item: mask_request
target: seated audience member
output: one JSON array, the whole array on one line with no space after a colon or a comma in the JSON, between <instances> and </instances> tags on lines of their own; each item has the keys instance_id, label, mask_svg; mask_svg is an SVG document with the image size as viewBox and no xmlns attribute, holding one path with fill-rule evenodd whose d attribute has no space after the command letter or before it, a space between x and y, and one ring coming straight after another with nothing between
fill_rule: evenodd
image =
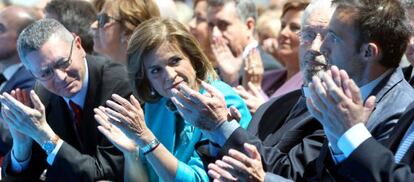
<instances>
[{"instance_id":1,"label":"seated audience member","mask_svg":"<svg viewBox=\"0 0 414 182\"><path fill-rule=\"evenodd\" d=\"M262 62L265 71L282 68L282 65L270 55L263 50L254 36L255 25L257 17L257 13L255 4L253 0L244 0L240 1L232 0L207 0L208 5L207 18L212 46L212 50L217 62L217 66L220 78L229 85L236 86L240 84L241 78L243 71L244 60L252 49L257 48L259 52Z\"/></svg>"},{"instance_id":2,"label":"seated audience member","mask_svg":"<svg viewBox=\"0 0 414 182\"><path fill-rule=\"evenodd\" d=\"M373 134L376 139L384 139L389 136L389 132L410 102L414 101L414 92L410 85L404 80L401 70L397 68L406 45L397 44L397 42L404 42L408 41L409 30L407 24L396 18L395 23L401 25L402 31L395 30L388 32L387 36L402 38L393 42L383 42L374 44L362 42L360 49L356 49L356 40L363 39L368 36L364 34L358 37L354 29L349 30L345 28L355 27L351 24L346 24L348 27L336 22L335 18L330 24L329 30L325 36L320 36L316 33L314 37L324 37L323 43L321 49L327 59L327 62L345 69L351 73L350 78L357 80L357 84L364 86L363 90L363 98L367 98L368 94L376 96L376 109L370 116L367 123L367 127ZM220 154L226 153L229 148L235 148L242 152L244 143L253 143L259 150L264 162L265 171L272 172L283 176L287 173L298 169L302 169L302 174L307 177L303 167L314 163L305 163L311 154L315 155L315 153L306 153L307 148L299 148L299 151L305 153L301 155L293 154L295 149L288 151L279 151L274 147L271 149L264 144L242 130L237 129L237 123L233 122L220 122L218 121L211 123L210 128L217 128L213 130L204 128L203 132L214 142L224 147ZM191 99L181 98L184 100L189 100L198 103L198 108L202 107L211 99L202 97L201 99L192 97ZM194 119L194 125L200 127L207 117L198 120ZM381 17L382 13L375 10L374 17ZM278 164L289 164L292 162L294 164L283 168ZM249 168L236 168L236 172L244 171ZM290 158L281 159L281 154L288 155ZM293 156L297 156L301 160L293 161ZM213 110L212 113L221 113L224 111ZM321 151L322 155L326 148L323 146ZM297 143L300 147L304 146L302 142ZM335 28L342 27L343 32ZM396 15L405 14L403 9L401 14L396 13ZM313 170L318 170L320 167L314 167ZM327 137L331 137L328 130ZM339 14L341 18L345 14ZM304 40L304 44L310 42ZM394 49L387 47L392 45ZM365 51L358 54L357 51ZM301 133L306 137L309 135ZM385 37L383 34L378 37ZM376 27L379 22L375 22ZM351 60L349 55L353 55ZM336 147L333 151L337 152ZM247 173L252 170L246 170ZM396 12L400 12L399 8ZM344 13L348 16L348 12ZM282 135L287 137L290 135ZM269 161L272 165L268 165ZM302 140L306 142L309 140Z\"/></svg>"},{"instance_id":3,"label":"seated audience member","mask_svg":"<svg viewBox=\"0 0 414 182\"><path fill-rule=\"evenodd\" d=\"M45 6L44 13L46 18L51 18L55 19L65 26L70 32L74 33L80 37L82 41L81 44L85 51L89 54L93 54L93 34L90 30L90 25L95 21L96 17L96 12L92 4L86 1L80 0L69 1L65 0L52 0Z\"/></svg>"},{"instance_id":4,"label":"seated audience member","mask_svg":"<svg viewBox=\"0 0 414 182\"><path fill-rule=\"evenodd\" d=\"M413 69L414 61L414 32L412 32L409 43L406 50L405 55L410 64L410 65L404 68L403 69L404 76L406 80L410 83L411 86L414 86L414 73ZM410 23L410 24L414 29L414 1L412 0L402 0L404 6L405 6L408 16Z\"/></svg>"},{"instance_id":5,"label":"seated audience member","mask_svg":"<svg viewBox=\"0 0 414 182\"><path fill-rule=\"evenodd\" d=\"M208 29L207 16L207 0L195 0L193 3L193 17L190 21L188 25L190 29L190 31L195 37L198 41L199 42L202 49L208 58L212 63L214 68L217 69L217 63L211 49Z\"/></svg>"},{"instance_id":6,"label":"seated audience member","mask_svg":"<svg viewBox=\"0 0 414 182\"><path fill-rule=\"evenodd\" d=\"M299 89L280 97L271 99L257 110L249 125L247 132L235 125L231 126L237 128L234 132L231 128L227 134L232 136L226 141L229 136L225 136L223 141L213 140L224 147L217 156L214 153L208 154L202 145L198 150L207 162L213 162L226 153L229 148L234 148L239 150L243 150L243 143L249 141L256 145L261 147L261 153L263 157L264 167L266 171L275 173L291 179L298 180L303 176L305 165L314 159L319 155L319 150L322 146L325 136L323 133L322 126L312 117L306 108L305 96ZM300 54L301 68L305 75L312 75L304 78L308 78L327 68L326 63L323 57L319 51L319 47L323 36L316 36L325 34L327 25L330 17L333 12L330 1L320 0L311 3L306 9L302 18L302 27L306 28L301 35L307 35L300 38ZM276 177L268 173L265 178ZM304 79L305 83L311 82L311 79ZM238 176L240 180L246 179L244 177ZM244 174L248 171L239 170ZM211 175L214 178L218 176ZM225 129L224 125L221 129ZM261 171L264 175L264 171Z\"/></svg>"},{"instance_id":7,"label":"seated audience member","mask_svg":"<svg viewBox=\"0 0 414 182\"><path fill-rule=\"evenodd\" d=\"M324 126L332 125L336 128L345 128L332 130L334 134L338 133L339 137L345 129L347 133L352 130L357 131L359 135L350 135L342 138L342 145L337 145L346 155L346 159L337 165L334 169L339 176L334 177L339 180L352 181L414 181L413 167L414 147L413 142L414 134L413 130L414 112L414 104L409 105L398 121L389 138L382 144L373 138L365 126L368 118L376 104L369 101L364 102L361 98L361 91L352 80L346 78L345 73L338 73L323 77L313 82L315 88L310 91L315 95L315 99L321 99L328 100L327 97L335 95L337 99L325 102L323 106L319 103L315 102L316 110L313 111L320 113L320 117L331 118L335 118L328 123L324 123ZM323 87L317 86L321 81L327 84L328 89ZM341 80L342 85L336 85L333 80ZM329 112L324 112L323 107L331 108ZM349 144L353 143L355 145L348 148L344 142ZM316 92L326 93L326 95L320 95Z\"/></svg>"},{"instance_id":8,"label":"seated audience member","mask_svg":"<svg viewBox=\"0 0 414 182\"><path fill-rule=\"evenodd\" d=\"M121 64L126 64L127 60L127 47L128 41L132 33L137 26L144 21L154 17L159 17L160 13L156 4L153 0L148 0L144 1L140 0L116 0L118 1L106 0L96 19L91 26L94 33L94 50L99 53Z\"/></svg>"},{"instance_id":9,"label":"seated audience member","mask_svg":"<svg viewBox=\"0 0 414 182\"><path fill-rule=\"evenodd\" d=\"M15 6L8 6L0 11L0 27L4 27L0 37L1 46L0 51L0 93L9 92L17 88L27 90L32 89L35 82L33 77L21 63L18 54L16 47L18 36L23 29L40 18L39 14L33 10L27 8ZM4 156L11 149L12 143L12 139L6 124L0 118L0 156Z\"/></svg>"},{"instance_id":10,"label":"seated audience member","mask_svg":"<svg viewBox=\"0 0 414 182\"><path fill-rule=\"evenodd\" d=\"M128 47L128 65L132 86L139 99L145 103L144 110L141 109L139 103L134 96L130 97L129 101L116 95L112 97L113 101L107 101L108 107L101 107L95 110L97 121L101 124L100 129L124 154L126 161L125 165L126 173L125 180L144 180L142 173L147 174L150 181L209 181L208 176L201 160L194 150L195 144L204 138L200 130L190 125L192 117L196 117L201 113L193 113L189 114L177 111L172 101L173 95L182 89L188 90L192 89L197 90L196 95L209 95L212 89L222 94L221 101L227 103L224 107L226 114L226 118L217 118L221 120L227 120L227 108L233 107L239 109L242 117L240 121L241 127L246 128L250 121L251 117L246 105L233 89L223 82L219 81L210 61L206 57L193 35L181 24L177 20L154 18L139 25L132 35ZM204 87L209 82L212 86ZM137 158L137 152L141 157Z\"/></svg>"},{"instance_id":11,"label":"seated audience member","mask_svg":"<svg viewBox=\"0 0 414 182\"><path fill-rule=\"evenodd\" d=\"M311 166L308 174L312 179L323 180L335 177L340 180L342 178L335 175L344 172L346 178L353 179L353 175L362 175L361 170L354 174L337 170L336 165L341 165L363 141L371 136L378 141L383 141L390 137L389 133L408 105L414 99L414 91L405 80L401 70L398 66L405 51L411 34L411 28L404 8L399 1L387 0L344 0L335 2L337 8L330 22L327 35L321 47L322 52L329 62L346 71L355 82L341 82L347 78L345 71L332 70L330 74L325 74L320 78L313 78L311 99L308 100L308 106L313 116L317 118L323 126L329 142L322 149L319 157ZM344 88L347 97L352 97L352 103L343 101L343 95L336 95L339 88ZM342 121L352 114L358 115L363 114L364 122L356 125L362 121L351 118L351 122ZM386 80L388 80L384 88L392 89L389 91L378 89L378 86L384 85ZM363 108L355 110L355 103L364 104ZM338 110L352 109L352 112L337 113ZM325 84L328 88L327 92L321 88L321 84ZM350 88L360 87L360 94ZM333 85L328 75L332 75L334 82L337 86ZM355 74L363 70L367 74ZM381 157L375 160L380 164ZM352 161L358 164L358 159ZM381 166L376 166L380 169L385 169ZM371 174L366 173L366 178ZM358 169L347 169L346 171ZM386 177L385 181L391 178Z\"/></svg>"},{"instance_id":12,"label":"seated audience member","mask_svg":"<svg viewBox=\"0 0 414 182\"><path fill-rule=\"evenodd\" d=\"M277 45L277 39L278 35L280 32L281 28L281 24L280 19L281 11L273 10L268 9L259 16L257 23L257 35L259 43L263 48L263 49L274 57L277 58L277 51L276 53Z\"/></svg>"},{"instance_id":13,"label":"seated audience member","mask_svg":"<svg viewBox=\"0 0 414 182\"><path fill-rule=\"evenodd\" d=\"M303 84L303 76L301 71L300 73L299 52L299 34L301 27L301 18L304 10L309 3L309 0L289 0L283 7L281 22L282 23L281 30L278 36L278 46L277 50L278 58L286 67L283 69L267 71L263 75L263 80L255 84L254 80L249 79L252 84L249 83L245 84L247 78L243 77L243 87L239 86L235 89L242 97L248 106L251 113L255 113L258 107L268 100L273 97L278 97L294 90L300 89ZM254 70L259 64L255 63L249 64L255 60L248 60L246 63L245 74L249 74L249 69ZM248 58L253 59L254 52L251 52ZM260 60L260 56L257 56L258 59Z\"/></svg>"},{"instance_id":14,"label":"seated audience member","mask_svg":"<svg viewBox=\"0 0 414 182\"><path fill-rule=\"evenodd\" d=\"M39 179L45 169L47 170L45 176L47 181L86 181L109 180L122 181L118 176L122 176L124 159L121 152L114 147L97 129L97 124L93 116L93 108L104 105L106 100L114 93L123 96L131 95L131 90L129 86L125 67L108 60L87 55L82 47L80 38L72 34L62 25L54 19L42 19L25 28L19 36L17 45L19 56L24 65L36 79L35 91L31 91L30 95L19 90L14 91L10 94L4 92L0 97L2 105L2 114L8 126L13 139L13 145L11 150L4 159L2 170L2 176L4 180L31 181Z\"/></svg>"}]
</instances>

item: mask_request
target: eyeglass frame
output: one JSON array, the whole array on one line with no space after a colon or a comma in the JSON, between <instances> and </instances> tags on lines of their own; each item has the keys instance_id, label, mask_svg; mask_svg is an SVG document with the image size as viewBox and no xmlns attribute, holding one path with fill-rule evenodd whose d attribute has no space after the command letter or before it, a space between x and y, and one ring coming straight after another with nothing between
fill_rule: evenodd
<instances>
[{"instance_id":1,"label":"eyeglass frame","mask_svg":"<svg viewBox=\"0 0 414 182\"><path fill-rule=\"evenodd\" d=\"M109 23L109 20L112 19L117 22L121 22L122 21L114 17L109 15L106 13L101 13L96 16L97 26L99 28L104 28L107 23Z\"/></svg>"},{"instance_id":2,"label":"eyeglass frame","mask_svg":"<svg viewBox=\"0 0 414 182\"><path fill-rule=\"evenodd\" d=\"M38 76L34 74L30 71L30 72L34 78L35 78L42 81L47 81L49 80L55 76L55 69L64 69L68 68L71 64L72 62L72 58L73 46L76 39L73 39L71 43L71 47L69 55L66 59L60 59L53 64L49 64L45 70L42 67L42 74L45 73L50 73L50 76L46 76L43 78Z\"/></svg>"}]
</instances>

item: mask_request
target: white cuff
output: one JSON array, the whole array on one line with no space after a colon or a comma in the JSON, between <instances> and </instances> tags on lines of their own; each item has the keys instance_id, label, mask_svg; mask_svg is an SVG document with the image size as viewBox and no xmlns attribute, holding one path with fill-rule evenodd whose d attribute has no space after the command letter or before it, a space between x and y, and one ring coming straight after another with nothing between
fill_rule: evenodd
<instances>
[{"instance_id":1,"label":"white cuff","mask_svg":"<svg viewBox=\"0 0 414 182\"><path fill-rule=\"evenodd\" d=\"M340 137L338 141L337 146L344 154L345 158L349 157L354 150L361 144L366 140L372 136L370 132L368 130L363 123L358 123L349 129Z\"/></svg>"},{"instance_id":2,"label":"white cuff","mask_svg":"<svg viewBox=\"0 0 414 182\"><path fill-rule=\"evenodd\" d=\"M11 168L13 172L18 173L19 173L28 167L31 157L31 152L30 155L27 160L20 162L16 159L14 155L14 151L12 149L11 154Z\"/></svg>"},{"instance_id":3,"label":"white cuff","mask_svg":"<svg viewBox=\"0 0 414 182\"><path fill-rule=\"evenodd\" d=\"M47 160L46 158L48 164L51 165L52 165L57 154L63 143L63 140L61 139L60 138L57 142L56 146L53 150L50 155L47 156Z\"/></svg>"}]
</instances>

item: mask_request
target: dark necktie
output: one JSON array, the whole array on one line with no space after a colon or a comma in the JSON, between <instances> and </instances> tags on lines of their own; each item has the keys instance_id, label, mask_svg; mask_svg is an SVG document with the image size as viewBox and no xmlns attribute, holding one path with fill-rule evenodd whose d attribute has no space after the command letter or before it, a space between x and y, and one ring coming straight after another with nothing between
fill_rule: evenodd
<instances>
[{"instance_id":1,"label":"dark necktie","mask_svg":"<svg viewBox=\"0 0 414 182\"><path fill-rule=\"evenodd\" d=\"M74 127L76 131L77 136L80 144L81 144L81 149L83 145L82 144L83 139L82 132L81 124L82 116L82 108L71 100L70 99L69 104L70 106L74 115Z\"/></svg>"},{"instance_id":2,"label":"dark necktie","mask_svg":"<svg viewBox=\"0 0 414 182\"><path fill-rule=\"evenodd\" d=\"M0 77L0 86L3 82L7 81L7 80L3 74L1 72Z\"/></svg>"}]
</instances>

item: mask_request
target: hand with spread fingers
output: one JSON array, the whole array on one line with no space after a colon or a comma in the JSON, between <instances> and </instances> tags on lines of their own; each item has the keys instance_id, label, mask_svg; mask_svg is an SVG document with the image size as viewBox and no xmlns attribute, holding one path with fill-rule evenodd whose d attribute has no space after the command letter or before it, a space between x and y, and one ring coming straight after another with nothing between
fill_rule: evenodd
<instances>
[{"instance_id":1,"label":"hand with spread fingers","mask_svg":"<svg viewBox=\"0 0 414 182\"><path fill-rule=\"evenodd\" d=\"M213 37L211 44L212 51L216 59L221 79L228 84L232 86L234 86L238 85L239 81L239 75L240 69L243 63L243 61L241 57L235 57L232 53L230 49L226 44L223 38L221 37Z\"/></svg>"},{"instance_id":2,"label":"hand with spread fingers","mask_svg":"<svg viewBox=\"0 0 414 182\"><path fill-rule=\"evenodd\" d=\"M10 110L6 105L3 105L1 110L2 114L2 116L6 125L8 125L9 129L11 135L14 141L13 145L19 143L17 144L25 143L30 146L32 146L31 145L33 141L30 137L21 132L16 129L14 125L10 124L9 126L8 123L12 123L14 118L10 118L14 116L13 115ZM22 103L27 106L31 107L32 105L29 94L27 91L26 91L18 89L11 91L11 94L14 98Z\"/></svg>"},{"instance_id":3,"label":"hand with spread fingers","mask_svg":"<svg viewBox=\"0 0 414 182\"><path fill-rule=\"evenodd\" d=\"M249 82L247 86L247 90L246 91L245 87L239 86L236 87L235 90L242 98L245 102L249 109L250 113L254 114L256 111L265 101L259 89L250 82Z\"/></svg>"},{"instance_id":4,"label":"hand with spread fingers","mask_svg":"<svg viewBox=\"0 0 414 182\"><path fill-rule=\"evenodd\" d=\"M314 76L310 88L311 98L307 98L307 106L312 115L320 121L324 127L324 129L330 141L339 139L349 128L359 123L366 123L375 105L375 96L371 96L364 102L361 97L360 90L353 80L349 79L348 74L343 70L338 70L337 67L333 66L328 72L323 74L321 78Z\"/></svg>"},{"instance_id":5,"label":"hand with spread fingers","mask_svg":"<svg viewBox=\"0 0 414 182\"><path fill-rule=\"evenodd\" d=\"M250 51L245 61L243 62L245 63L244 70L242 77L242 86L246 88L248 88L248 84L249 82L253 84L256 88L260 90L261 89L261 85L263 78L264 69L262 59L261 59L259 51L255 48Z\"/></svg>"},{"instance_id":6,"label":"hand with spread fingers","mask_svg":"<svg viewBox=\"0 0 414 182\"><path fill-rule=\"evenodd\" d=\"M265 178L265 172L263 169L262 164L261 157L255 146L245 143L244 146L245 151L250 155L248 156L234 149L230 149L228 156L223 156L222 160L218 160L214 163L209 164L208 169L208 174L216 181L238 181L259 182L263 182Z\"/></svg>"},{"instance_id":7,"label":"hand with spread fingers","mask_svg":"<svg viewBox=\"0 0 414 182\"><path fill-rule=\"evenodd\" d=\"M30 91L30 100L28 99L27 94L21 91L15 90L12 94L4 93L0 96L0 100L5 108L3 112L5 118L9 118L6 121L9 126L30 137L40 144L47 140L54 137L55 134L47 123L45 115L45 109L40 99L34 91Z\"/></svg>"},{"instance_id":8,"label":"hand with spread fingers","mask_svg":"<svg viewBox=\"0 0 414 182\"><path fill-rule=\"evenodd\" d=\"M192 124L197 127L204 130L211 131L217 128L220 124L234 118L229 117L229 113L222 93L212 86L203 81L202 80L201 85L207 92L206 94L202 94L197 91L193 90L184 84L180 84L179 90L173 88L173 93L172 102L176 105L179 112L184 119Z\"/></svg>"},{"instance_id":9,"label":"hand with spread fingers","mask_svg":"<svg viewBox=\"0 0 414 182\"><path fill-rule=\"evenodd\" d=\"M104 135L121 151L125 154L128 153L132 153L136 152L137 146L134 140L133 140L126 135L118 126L119 125L115 125L110 122L104 107L100 106L100 107L94 109L96 122L97 121L100 125L99 127L98 125L98 130Z\"/></svg>"},{"instance_id":10,"label":"hand with spread fingers","mask_svg":"<svg viewBox=\"0 0 414 182\"><path fill-rule=\"evenodd\" d=\"M106 101L107 108L102 106L95 110L95 118L101 126L99 127L101 132L105 135L110 135L110 139L123 151L129 151L134 148L133 141L140 147L144 146L149 143L155 138L151 131L147 127L145 122L144 115L143 111L137 99L131 94L129 101L114 93L111 98L114 99ZM133 140L122 140L127 138L126 137ZM122 137L122 139L116 137ZM121 130L123 134L121 134Z\"/></svg>"}]
</instances>

